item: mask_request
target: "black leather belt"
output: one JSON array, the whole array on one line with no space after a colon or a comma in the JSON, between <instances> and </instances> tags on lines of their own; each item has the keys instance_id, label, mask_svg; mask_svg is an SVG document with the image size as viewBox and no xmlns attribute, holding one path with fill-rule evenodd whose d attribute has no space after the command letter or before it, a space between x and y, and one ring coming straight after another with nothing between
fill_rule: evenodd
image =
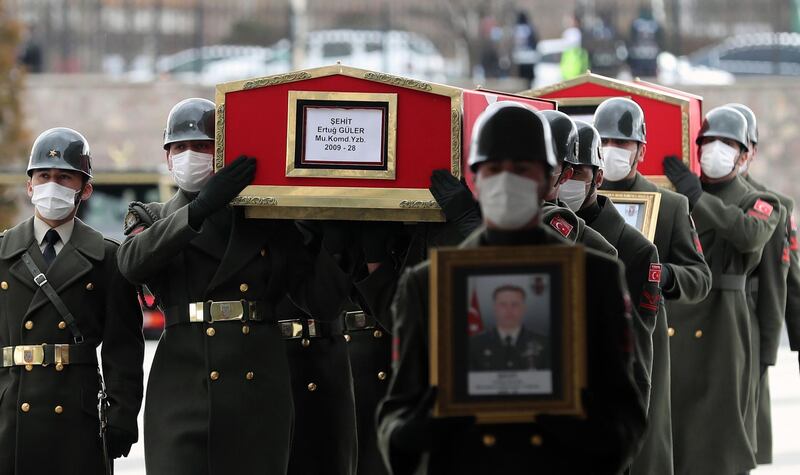
<instances>
[{"instance_id":1,"label":"black leather belt","mask_svg":"<svg viewBox=\"0 0 800 475\"><path fill-rule=\"evenodd\" d=\"M272 306L263 301L234 300L232 301L216 301L192 302L185 305L177 305L168 307L165 311L165 326L169 327L180 323L213 323L227 321L256 322L273 321Z\"/></svg>"},{"instance_id":2,"label":"black leather belt","mask_svg":"<svg viewBox=\"0 0 800 475\"><path fill-rule=\"evenodd\" d=\"M712 274L712 282L711 289L722 290L728 290L745 291L747 283L747 276L743 274Z\"/></svg>"},{"instance_id":3,"label":"black leather belt","mask_svg":"<svg viewBox=\"0 0 800 475\"><path fill-rule=\"evenodd\" d=\"M37 345L22 345L2 347L2 367L37 365L43 366L54 365L65 365L86 364L97 365L97 356L94 346L83 344L76 345L64 344L41 344Z\"/></svg>"},{"instance_id":4,"label":"black leather belt","mask_svg":"<svg viewBox=\"0 0 800 475\"><path fill-rule=\"evenodd\" d=\"M281 331L281 335L285 339L318 338L325 338L343 335L343 329L340 321L322 321L317 319L305 318L298 318L296 319L279 320L278 324Z\"/></svg>"}]
</instances>

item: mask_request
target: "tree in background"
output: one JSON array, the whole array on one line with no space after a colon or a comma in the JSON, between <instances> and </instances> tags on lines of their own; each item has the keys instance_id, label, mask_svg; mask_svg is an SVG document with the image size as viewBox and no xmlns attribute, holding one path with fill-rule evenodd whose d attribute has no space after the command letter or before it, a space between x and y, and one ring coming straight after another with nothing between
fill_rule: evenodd
<instances>
[{"instance_id":1,"label":"tree in background","mask_svg":"<svg viewBox=\"0 0 800 475\"><path fill-rule=\"evenodd\" d=\"M24 125L22 109L20 99L23 90L24 72L19 66L17 61L22 30L20 23L9 15L4 0L0 0L0 144L2 144L2 153L0 153L0 170L9 169L18 170L28 151L29 141ZM13 190L0 188L0 231L10 226L15 218L16 207L13 200Z\"/></svg>"}]
</instances>

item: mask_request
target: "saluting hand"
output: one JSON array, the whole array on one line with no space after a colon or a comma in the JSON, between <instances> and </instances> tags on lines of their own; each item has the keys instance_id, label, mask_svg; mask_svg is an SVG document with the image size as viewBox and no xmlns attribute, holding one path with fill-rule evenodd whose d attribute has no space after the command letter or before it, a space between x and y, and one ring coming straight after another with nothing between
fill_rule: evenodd
<instances>
[{"instance_id":1,"label":"saluting hand","mask_svg":"<svg viewBox=\"0 0 800 475\"><path fill-rule=\"evenodd\" d=\"M688 199L690 211L700 198L703 192L699 177L692 173L690 169L676 156L666 156L663 161L663 166L665 174L675 187L678 193L685 195Z\"/></svg>"},{"instance_id":2,"label":"saluting hand","mask_svg":"<svg viewBox=\"0 0 800 475\"><path fill-rule=\"evenodd\" d=\"M247 186L252 182L256 168L256 159L242 155L213 175L189 206L189 218L193 227L198 227L204 219L225 206L231 201Z\"/></svg>"}]
</instances>

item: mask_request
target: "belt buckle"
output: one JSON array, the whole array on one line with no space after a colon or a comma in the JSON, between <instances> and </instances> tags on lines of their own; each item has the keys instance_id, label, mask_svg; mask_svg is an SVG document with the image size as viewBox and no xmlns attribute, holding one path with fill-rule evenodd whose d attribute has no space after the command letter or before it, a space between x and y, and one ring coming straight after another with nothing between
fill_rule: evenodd
<instances>
[{"instance_id":1,"label":"belt buckle","mask_svg":"<svg viewBox=\"0 0 800 475\"><path fill-rule=\"evenodd\" d=\"M70 345L66 344L54 344L54 364L69 364L70 360L69 355Z\"/></svg>"},{"instance_id":2,"label":"belt buckle","mask_svg":"<svg viewBox=\"0 0 800 475\"><path fill-rule=\"evenodd\" d=\"M210 303L210 312L211 322L222 321L243 320L244 314L244 307L242 301L219 301L213 302Z\"/></svg>"},{"instance_id":3,"label":"belt buckle","mask_svg":"<svg viewBox=\"0 0 800 475\"><path fill-rule=\"evenodd\" d=\"M204 302L194 302L189 304L189 318L190 322L196 323L200 323L204 322Z\"/></svg>"},{"instance_id":4,"label":"belt buckle","mask_svg":"<svg viewBox=\"0 0 800 475\"><path fill-rule=\"evenodd\" d=\"M280 324L281 332L283 338L292 339L298 338L302 337L303 331L303 326L299 319L293 320L282 320L278 322Z\"/></svg>"},{"instance_id":5,"label":"belt buckle","mask_svg":"<svg viewBox=\"0 0 800 475\"><path fill-rule=\"evenodd\" d=\"M363 311L349 311L345 313L345 324L348 329L357 330L367 329L367 322L366 313Z\"/></svg>"},{"instance_id":6,"label":"belt buckle","mask_svg":"<svg viewBox=\"0 0 800 475\"><path fill-rule=\"evenodd\" d=\"M22 345L14 347L14 361L15 365L42 365L44 362L44 345Z\"/></svg>"}]
</instances>

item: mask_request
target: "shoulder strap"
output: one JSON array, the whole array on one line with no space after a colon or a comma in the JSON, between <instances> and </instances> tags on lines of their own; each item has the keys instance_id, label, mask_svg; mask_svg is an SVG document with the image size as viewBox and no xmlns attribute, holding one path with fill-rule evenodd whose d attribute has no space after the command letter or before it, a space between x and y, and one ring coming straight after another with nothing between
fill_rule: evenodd
<instances>
[{"instance_id":1,"label":"shoulder strap","mask_svg":"<svg viewBox=\"0 0 800 475\"><path fill-rule=\"evenodd\" d=\"M32 276L34 281L38 287L42 289L45 294L55 307L58 312L70 328L75 343L79 344L83 342L84 338L78 327L75 319L60 297L50 284L45 276L38 268L27 251L21 255L22 260L28 269Z\"/></svg>"}]
</instances>

